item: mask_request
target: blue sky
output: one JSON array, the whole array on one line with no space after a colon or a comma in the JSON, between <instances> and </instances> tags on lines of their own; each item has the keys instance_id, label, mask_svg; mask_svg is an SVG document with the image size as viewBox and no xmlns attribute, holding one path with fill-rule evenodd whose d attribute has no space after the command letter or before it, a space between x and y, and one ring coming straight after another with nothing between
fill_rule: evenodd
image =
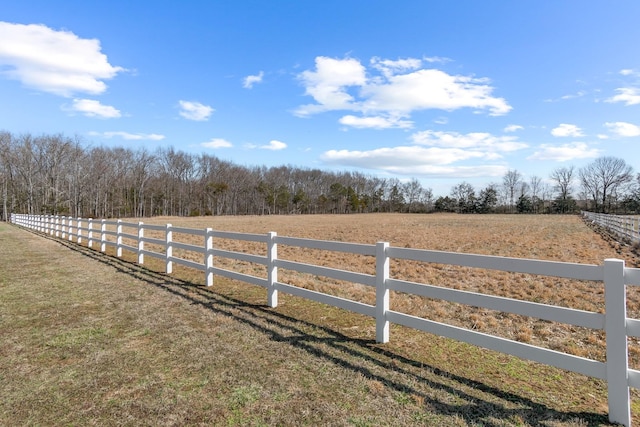
<instances>
[{"instance_id":1,"label":"blue sky","mask_svg":"<svg viewBox=\"0 0 640 427\"><path fill-rule=\"evenodd\" d=\"M601 156L623 157L636 171L640 170L640 1L606 1L387 1L311 0L231 1L36 1L5 2L0 9L0 129L15 133L78 135L89 146L142 148L172 147L195 154L206 153L247 166L293 166L341 171L360 171L370 175L405 179L416 178L439 194L447 194L450 187L466 180L479 188L491 182L501 183L505 171L517 169L527 181L532 175L546 179L553 170L565 166L580 167Z\"/></svg>"}]
</instances>

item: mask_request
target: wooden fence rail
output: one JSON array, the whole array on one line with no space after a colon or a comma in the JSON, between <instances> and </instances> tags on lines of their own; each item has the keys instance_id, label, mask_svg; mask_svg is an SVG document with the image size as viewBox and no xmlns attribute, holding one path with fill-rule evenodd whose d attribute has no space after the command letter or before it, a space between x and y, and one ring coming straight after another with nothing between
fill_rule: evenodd
<instances>
[{"instance_id":1,"label":"wooden fence rail","mask_svg":"<svg viewBox=\"0 0 640 427\"><path fill-rule=\"evenodd\" d=\"M374 245L327 241L278 236L274 231L263 235L175 227L168 223L164 226L80 218L11 214L12 223L60 238L81 243L86 239L88 248L99 244L101 252L108 246L115 247L116 255L121 257L123 249L137 254L138 263L143 264L145 255L164 260L166 273L171 273L174 263L202 271L206 286L212 286L216 275L264 287L267 292L267 304L271 307L278 306L278 292L284 292L373 317L376 324L376 340L380 343L389 342L389 323L402 325L570 371L605 380L608 391L609 420L629 427L631 423L630 387L640 388L640 371L628 368L628 337L640 337L640 320L626 317L626 286L640 286L640 269L625 267L624 260L606 259L602 265L592 265L391 247L386 241ZM606 335L606 363L475 331L395 311L390 306L389 294L391 290L427 297L604 331ZM389 266L392 259L451 265L600 282L605 286L605 313L598 313L416 283L390 277ZM307 289L278 281L278 268L357 283L374 288L376 293L375 306ZM300 248L318 249L372 257L375 261L375 275L291 261L278 257L278 245ZM248 262L266 266L266 277L260 277L214 266L214 257ZM261 255L216 249L214 239L242 240L261 244L266 251ZM174 250L198 254L201 263L174 255ZM201 244L187 244L174 239L174 235L194 236ZM144 234L148 232L156 234L154 238Z\"/></svg>"}]
</instances>

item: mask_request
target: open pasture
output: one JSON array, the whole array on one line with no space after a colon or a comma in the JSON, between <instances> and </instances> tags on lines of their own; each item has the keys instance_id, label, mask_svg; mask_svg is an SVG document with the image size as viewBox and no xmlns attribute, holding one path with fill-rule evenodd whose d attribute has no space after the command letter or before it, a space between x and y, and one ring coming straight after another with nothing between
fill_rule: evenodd
<instances>
[{"instance_id":1,"label":"open pasture","mask_svg":"<svg viewBox=\"0 0 640 427\"><path fill-rule=\"evenodd\" d=\"M115 247L107 246L107 255L89 249L68 241L72 238L45 238L0 225L0 296L3 352L0 424L9 420L42 425L86 423L105 425L398 425L591 426L608 425L605 382L392 324L390 343L376 344L374 319L282 293L276 309L265 306L265 289L217 276L212 287L204 287L201 272L175 265L173 275L163 275L164 261L147 256L143 267L137 266L135 254L125 250L122 259L114 258ZM262 234L273 230L284 236L367 243L383 240L398 246L601 264L604 258L617 257L636 267L635 258L628 248L596 234L577 217L386 215L350 216L157 218L143 220L148 224ZM565 325L394 293L391 308L417 313L429 318L602 360L603 337ZM391 265L391 276L409 278L436 285L601 310L602 289L595 284L440 265L397 262ZM278 244L278 258L371 273L373 259L332 252L293 248ZM373 297L362 286L280 269L278 280L368 302ZM264 245L215 238L216 248L264 255ZM260 265L220 258L215 260L218 266L256 275L266 274ZM198 237L175 231L173 241L201 245ZM202 263L202 255L175 248L173 255ZM637 317L637 296L630 287L629 317ZM640 422L635 388L631 404L634 423ZM632 364L637 358L637 343L631 342Z\"/></svg>"},{"instance_id":2,"label":"open pasture","mask_svg":"<svg viewBox=\"0 0 640 427\"><path fill-rule=\"evenodd\" d=\"M601 265L605 258L622 258L630 267L638 267L638 261L632 252L620 245L595 233L578 216L502 215L453 215L367 214L359 215L205 217L190 218L162 217L146 219L144 223L163 224L200 229L210 227L216 230L263 234L273 230L281 236L370 244L386 240L393 246ZM604 290L602 284L590 282L408 261L394 261L390 267L391 277L446 287L602 313L604 307ZM497 335L600 361L604 360L604 333L502 312L391 292L391 308L418 316ZM279 258L370 274L375 271L375 260L369 257L326 251L278 246ZM375 299L375 290L369 287L281 269L278 278L282 282L371 304ZM264 245L239 241L216 240L215 245L222 249L263 255L266 250ZM265 267L245 262L219 259L214 264L236 271L266 277ZM629 288L628 317L640 317L640 295L635 288ZM630 344L630 367L637 369L640 365L640 350L636 342ZM374 322L363 332L368 339L376 336ZM184 253L176 255L201 262L201 255ZM173 238L180 242L180 233Z\"/></svg>"}]
</instances>

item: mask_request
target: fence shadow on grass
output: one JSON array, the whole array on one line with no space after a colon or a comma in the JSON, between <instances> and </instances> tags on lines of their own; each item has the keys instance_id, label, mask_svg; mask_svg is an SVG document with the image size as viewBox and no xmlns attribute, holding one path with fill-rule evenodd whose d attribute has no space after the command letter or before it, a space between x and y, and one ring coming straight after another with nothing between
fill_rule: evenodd
<instances>
[{"instance_id":1,"label":"fence shadow on grass","mask_svg":"<svg viewBox=\"0 0 640 427\"><path fill-rule=\"evenodd\" d=\"M111 256L75 243L63 241L48 236L44 236L72 250L130 276L219 314L233 319L259 331L271 340L284 343L331 363L360 374L406 396L410 396L422 405L425 413L437 413L445 415L456 415L473 425L496 426L504 422L546 427L548 423L569 422L591 427L609 425L607 416L593 412L565 412L556 410L527 398L417 361L395 353L370 339L354 339L326 326L285 315L265 305L253 303L217 292L215 286L211 288L151 270L144 266Z\"/></svg>"}]
</instances>

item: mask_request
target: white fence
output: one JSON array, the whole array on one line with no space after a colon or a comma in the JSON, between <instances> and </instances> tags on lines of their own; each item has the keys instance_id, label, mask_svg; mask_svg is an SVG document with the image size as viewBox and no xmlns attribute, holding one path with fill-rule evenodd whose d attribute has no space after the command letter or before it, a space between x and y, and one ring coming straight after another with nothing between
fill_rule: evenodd
<instances>
[{"instance_id":1,"label":"white fence","mask_svg":"<svg viewBox=\"0 0 640 427\"><path fill-rule=\"evenodd\" d=\"M640 216L631 216L627 215L623 216L583 211L582 216L598 225L608 229L620 236L632 242L640 242Z\"/></svg>"},{"instance_id":2,"label":"white fence","mask_svg":"<svg viewBox=\"0 0 640 427\"><path fill-rule=\"evenodd\" d=\"M386 242L371 245L276 236L275 232L264 234L249 234L218 231L208 228L204 230L126 222L50 216L20 215L12 214L11 221L15 224L60 238L81 243L86 239L88 248L98 244L101 251L105 251L107 246L113 246L118 257L124 249L135 253L141 265L146 255L165 261L166 273L172 273L173 262L202 271L207 286L213 285L214 274L264 287L267 291L267 305L277 307L279 291L335 306L376 318L376 340L381 343L389 342L389 323L398 324L604 380L608 389L609 421L631 426L630 387L640 388L640 371L628 368L628 337L640 337L640 320L626 318L626 285L640 285L640 269L626 267L623 260L605 259L603 266L467 254L393 247ZM391 310L389 296L391 290L427 297L604 331L606 335L606 362L597 361L434 321ZM605 291L605 313L598 313L416 283L390 277L389 268L391 259L443 264L591 281L603 282ZM279 268L357 283L376 288L376 303L372 305L310 290L277 281ZM374 257L376 266L374 275L290 261L278 257L278 245L333 251ZM214 256L264 265L267 270L266 278L249 275L217 267L213 264ZM266 246L266 256L216 249L213 242L217 238L256 242ZM174 248L201 254L202 263L173 256ZM203 243L195 245L174 241L174 233L194 235ZM163 238L145 237L145 231L152 231ZM150 251L149 247L162 248L162 252Z\"/></svg>"}]
</instances>

